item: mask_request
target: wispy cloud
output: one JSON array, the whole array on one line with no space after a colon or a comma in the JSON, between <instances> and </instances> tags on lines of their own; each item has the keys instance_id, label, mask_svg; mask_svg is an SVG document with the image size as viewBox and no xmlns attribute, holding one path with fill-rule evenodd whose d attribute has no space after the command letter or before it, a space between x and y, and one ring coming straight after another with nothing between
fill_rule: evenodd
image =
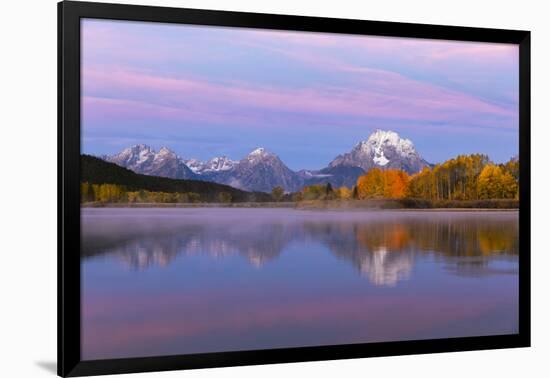
<instances>
[{"instance_id":1,"label":"wispy cloud","mask_svg":"<svg viewBox=\"0 0 550 378\"><path fill-rule=\"evenodd\" d=\"M399 74L366 68L340 67L341 70L358 73L355 85L327 85L319 84L313 87L297 88L273 87L237 81L218 83L195 79L166 77L140 72L134 72L128 68L96 69L85 69L83 73L83 86L86 97L85 105L96 105L96 111L89 113L91 117L99 113L97 106L104 105L109 117L144 116L154 116L185 120L229 121L233 123L247 121L247 114L259 115L261 111L340 115L367 116L394 119L427 120L463 119L474 114L483 114L514 117L514 111L488 103L471 96L407 78ZM120 114L115 114L119 108Z\"/></svg>"},{"instance_id":2,"label":"wispy cloud","mask_svg":"<svg viewBox=\"0 0 550 378\"><path fill-rule=\"evenodd\" d=\"M236 128L253 129L260 145L271 134L285 128L353 129L357 139L365 137L369 130L356 127L361 124L417 131L439 129L449 135L479 134L479 130L509 131L517 129L517 78L518 50L514 45L314 33L207 27L117 21L86 20L83 25L82 44L83 133L89 135L95 129L108 127L128 135L138 122L151 121L151 133L167 131L160 123L171 123L170 132L185 137L189 125L217 125L226 127L217 132L230 137ZM500 149L485 131L488 151Z\"/></svg>"}]
</instances>

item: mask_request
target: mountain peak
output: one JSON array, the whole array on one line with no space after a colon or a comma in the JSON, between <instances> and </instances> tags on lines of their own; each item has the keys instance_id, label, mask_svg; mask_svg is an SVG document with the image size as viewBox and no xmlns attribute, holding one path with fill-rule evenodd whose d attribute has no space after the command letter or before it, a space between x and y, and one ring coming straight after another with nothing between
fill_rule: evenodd
<instances>
[{"instance_id":1,"label":"mountain peak","mask_svg":"<svg viewBox=\"0 0 550 378\"><path fill-rule=\"evenodd\" d=\"M182 160L194 173L201 175L207 174L206 175L230 171L235 167L238 162L231 159L224 155L220 156L214 157L206 161L202 161L197 159Z\"/></svg>"},{"instance_id":2,"label":"mountain peak","mask_svg":"<svg viewBox=\"0 0 550 378\"><path fill-rule=\"evenodd\" d=\"M105 160L126 168L131 170L137 173L151 175L181 179L193 179L197 177L194 174L181 160L174 152L166 147L162 147L158 153L148 145L144 144L137 144L117 154L105 157Z\"/></svg>"},{"instance_id":3,"label":"mountain peak","mask_svg":"<svg viewBox=\"0 0 550 378\"><path fill-rule=\"evenodd\" d=\"M373 168L384 168L402 169L410 173L414 173L419 171L428 164L417 152L412 142L408 139L400 137L398 133L390 130L386 130L376 129L367 139L360 142L348 153L339 156L330 163L329 167L344 166L352 166L359 167L367 171Z\"/></svg>"},{"instance_id":4,"label":"mountain peak","mask_svg":"<svg viewBox=\"0 0 550 378\"><path fill-rule=\"evenodd\" d=\"M375 155L379 155L383 153L383 149L386 147L395 149L397 153L404 156L417 154L416 153L413 143L408 139L400 137L398 133L390 130L386 130L376 129L367 139L360 142L356 145L354 149L367 154L371 153L374 148L375 152ZM382 159L381 161L386 161L386 159ZM386 164L378 164L382 166Z\"/></svg>"},{"instance_id":5,"label":"mountain peak","mask_svg":"<svg viewBox=\"0 0 550 378\"><path fill-rule=\"evenodd\" d=\"M134 154L147 153L152 151L151 147L145 144L135 144L121 151L120 154L128 154L126 155Z\"/></svg>"},{"instance_id":6,"label":"mountain peak","mask_svg":"<svg viewBox=\"0 0 550 378\"><path fill-rule=\"evenodd\" d=\"M368 140L371 141L385 141L389 142L394 143L398 142L401 138L400 138L399 134L391 130L385 130L377 129L369 136Z\"/></svg>"},{"instance_id":7,"label":"mountain peak","mask_svg":"<svg viewBox=\"0 0 550 378\"><path fill-rule=\"evenodd\" d=\"M263 147L258 147L237 163L234 168L231 179L226 182L230 185L249 190L269 192L278 185L287 191L293 191L301 189L303 181L297 173L289 169L281 160L277 155L269 151Z\"/></svg>"},{"instance_id":8,"label":"mountain peak","mask_svg":"<svg viewBox=\"0 0 550 378\"><path fill-rule=\"evenodd\" d=\"M141 144L137 144L130 147L130 149L141 150L150 150L152 149L149 145L140 143Z\"/></svg>"},{"instance_id":9,"label":"mountain peak","mask_svg":"<svg viewBox=\"0 0 550 378\"><path fill-rule=\"evenodd\" d=\"M183 159L167 147L163 147L157 152L146 144L137 144L115 155L103 157L104 159L142 174L217 182L246 190L270 192L275 186L280 186L286 191L298 191L305 185L331 182L335 186L345 186L352 187L356 182L358 177L373 168L386 169L401 169L411 174L418 172L429 165L417 152L412 142L399 136L395 131L376 129L364 140L358 143L348 152L338 156L326 167L316 171L305 171L295 172L286 166L279 156L263 147L256 148L239 160L234 160L222 155L204 161L196 159Z\"/></svg>"},{"instance_id":10,"label":"mountain peak","mask_svg":"<svg viewBox=\"0 0 550 378\"><path fill-rule=\"evenodd\" d=\"M270 152L263 147L258 147L249 153L244 160L245 160L252 163L256 163L265 160L269 158L276 158L278 157L274 154Z\"/></svg>"},{"instance_id":11,"label":"mountain peak","mask_svg":"<svg viewBox=\"0 0 550 378\"><path fill-rule=\"evenodd\" d=\"M224 156L215 157L209 160L206 164L206 171L226 171L230 170L235 166L237 162L230 159L227 156L223 155Z\"/></svg>"},{"instance_id":12,"label":"mountain peak","mask_svg":"<svg viewBox=\"0 0 550 378\"><path fill-rule=\"evenodd\" d=\"M176 156L175 152L168 148L163 146L164 147L161 147L157 155L160 156L165 156L172 155Z\"/></svg>"},{"instance_id":13,"label":"mountain peak","mask_svg":"<svg viewBox=\"0 0 550 378\"><path fill-rule=\"evenodd\" d=\"M248 156L265 156L271 154L263 147L259 147L250 152Z\"/></svg>"}]
</instances>

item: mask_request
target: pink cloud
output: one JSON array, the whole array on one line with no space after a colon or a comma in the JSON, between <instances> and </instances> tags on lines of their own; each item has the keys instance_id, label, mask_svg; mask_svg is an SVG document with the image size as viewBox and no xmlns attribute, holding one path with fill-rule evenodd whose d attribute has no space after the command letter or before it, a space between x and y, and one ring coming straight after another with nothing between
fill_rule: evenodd
<instances>
[{"instance_id":1,"label":"pink cloud","mask_svg":"<svg viewBox=\"0 0 550 378\"><path fill-rule=\"evenodd\" d=\"M322 115L341 115L438 121L453 119L459 120L472 115L481 114L513 118L515 112L465 94L407 78L397 73L345 65L340 65L337 69L355 73L357 78L353 86L317 85L299 88L287 88L237 82L215 83L195 78L165 77L146 72L138 72L124 67L88 67L83 70L83 90L86 96L84 112L92 117L100 113L102 104L106 105L105 112L111 116L122 117L136 111L142 115L187 119L232 120L247 120L247 114L259 115L263 112L283 112ZM108 101L96 99L109 96L116 97ZM87 109L85 105L94 105Z\"/></svg>"},{"instance_id":2,"label":"pink cloud","mask_svg":"<svg viewBox=\"0 0 550 378\"><path fill-rule=\"evenodd\" d=\"M210 38L206 41L194 41L183 38L166 39L159 36L158 31L162 29L172 28L173 33L186 29L196 28L195 26L185 25L156 24L124 21L118 21L84 20L81 32L81 40L82 60L83 66L92 62L98 63L107 60L111 62L127 62L139 65L146 64L153 64L164 61L179 62L199 62L207 60L224 60L224 52L220 50L197 48L197 43L212 43L215 38ZM227 43L224 37L219 43Z\"/></svg>"},{"instance_id":3,"label":"pink cloud","mask_svg":"<svg viewBox=\"0 0 550 378\"><path fill-rule=\"evenodd\" d=\"M382 37L230 28L204 28L199 34L194 26L148 24L144 23L84 21L83 35L83 120L136 119L154 119L196 122L226 123L255 126L268 120L284 123L293 117L316 117L317 123L325 117L366 118L459 125L470 129L476 126L511 128L517 124L517 109L499 105L498 99L512 103L518 99L508 87L499 92L501 97L492 101L473 94L491 86L493 78L487 79L483 69L449 69L451 64L475 67L491 67L491 73L517 61L517 46L513 45ZM301 68L313 67L327 72L328 78L338 78L339 85L328 79L324 84L314 81L301 87L263 84L237 76L233 81L213 82L200 77L189 77L186 69L179 69L178 63L195 62L223 62L240 57L216 46L235 46L235 51L253 51L273 53L275 58L288 63L301 62ZM363 62L363 58L380 57L397 60L401 66L412 67L445 76L446 84L436 84L413 79L402 73L374 68ZM170 75L179 70L183 75ZM461 90L470 84L470 91ZM158 65L162 67L160 75Z\"/></svg>"},{"instance_id":4,"label":"pink cloud","mask_svg":"<svg viewBox=\"0 0 550 378\"><path fill-rule=\"evenodd\" d=\"M82 99L82 118L84 122L97 121L106 121L106 126L109 127L109 121L144 120L150 121L154 120L180 121L189 120L211 123L222 123L227 121L227 115L222 112L217 112L211 109L205 109L202 111L186 109L176 106L157 104L144 101L90 96L84 96ZM245 115L236 114L232 116L232 121L247 124L252 124L250 118Z\"/></svg>"}]
</instances>

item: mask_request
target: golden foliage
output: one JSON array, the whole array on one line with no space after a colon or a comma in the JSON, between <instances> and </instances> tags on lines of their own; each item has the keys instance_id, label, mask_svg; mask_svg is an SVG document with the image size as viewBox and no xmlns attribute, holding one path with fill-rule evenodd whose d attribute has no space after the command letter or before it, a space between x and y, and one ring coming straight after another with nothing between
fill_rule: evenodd
<instances>
[{"instance_id":1,"label":"golden foliage","mask_svg":"<svg viewBox=\"0 0 550 378\"><path fill-rule=\"evenodd\" d=\"M359 177L357 183L357 190L358 198L361 199L383 197L384 193L383 173L380 169L374 168L365 175Z\"/></svg>"},{"instance_id":2,"label":"golden foliage","mask_svg":"<svg viewBox=\"0 0 550 378\"><path fill-rule=\"evenodd\" d=\"M431 169L425 168L419 173L412 176L407 191L407 196L413 198L420 198L434 200L467 200L490 199L506 199L517 198L519 173L519 162L513 159L501 167L490 163L487 155L474 154L472 155L461 155L442 164L438 164Z\"/></svg>"},{"instance_id":3,"label":"golden foliage","mask_svg":"<svg viewBox=\"0 0 550 378\"><path fill-rule=\"evenodd\" d=\"M383 171L377 168L374 168L365 175L359 177L357 184L358 195L360 199L375 198L402 198L406 196L409 181L409 177L406 172L399 170L391 169Z\"/></svg>"},{"instance_id":4,"label":"golden foliage","mask_svg":"<svg viewBox=\"0 0 550 378\"><path fill-rule=\"evenodd\" d=\"M351 199L352 195L352 190L344 186L339 188L335 191L338 198L341 199L348 200L346 199Z\"/></svg>"},{"instance_id":5,"label":"golden foliage","mask_svg":"<svg viewBox=\"0 0 550 378\"><path fill-rule=\"evenodd\" d=\"M81 184L81 202L126 203L177 203L198 202L200 199L200 194L191 192L183 193L152 192L150 191L127 191L124 186L112 184L90 184L85 182ZM231 194L223 192L219 194L221 202L231 202Z\"/></svg>"},{"instance_id":6,"label":"golden foliage","mask_svg":"<svg viewBox=\"0 0 550 378\"><path fill-rule=\"evenodd\" d=\"M478 197L481 199L504 199L515 198L518 190L516 182L513 176L509 172L505 172L498 166L492 164L488 164L483 169L478 178L477 187Z\"/></svg>"}]
</instances>

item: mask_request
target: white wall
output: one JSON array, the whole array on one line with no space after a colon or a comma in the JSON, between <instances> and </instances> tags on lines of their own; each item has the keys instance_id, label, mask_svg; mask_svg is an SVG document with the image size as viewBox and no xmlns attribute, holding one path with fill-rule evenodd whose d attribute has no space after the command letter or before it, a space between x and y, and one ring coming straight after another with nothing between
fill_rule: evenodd
<instances>
[{"instance_id":1,"label":"white wall","mask_svg":"<svg viewBox=\"0 0 550 378\"><path fill-rule=\"evenodd\" d=\"M2 169L0 219L2 223L0 272L2 301L0 337L1 354L0 377L34 377L51 376L56 357L56 34L56 0L13 1L1 3L2 99L0 135ZM525 376L534 377L548 376L550 369L546 366L550 355L548 272L550 251L545 242L547 201L548 175L550 144L550 101L546 93L549 89L550 51L550 24L544 1L467 0L453 1L429 0L362 1L238 0L137 1L133 3L289 14L505 28L528 29L532 31L533 205L533 347L529 349L473 352L265 366L135 375L141 377L170 377L183 376L195 378L228 377L238 375L243 378L292 376L345 377L381 376L446 377L484 376L511 377Z\"/></svg>"}]
</instances>

